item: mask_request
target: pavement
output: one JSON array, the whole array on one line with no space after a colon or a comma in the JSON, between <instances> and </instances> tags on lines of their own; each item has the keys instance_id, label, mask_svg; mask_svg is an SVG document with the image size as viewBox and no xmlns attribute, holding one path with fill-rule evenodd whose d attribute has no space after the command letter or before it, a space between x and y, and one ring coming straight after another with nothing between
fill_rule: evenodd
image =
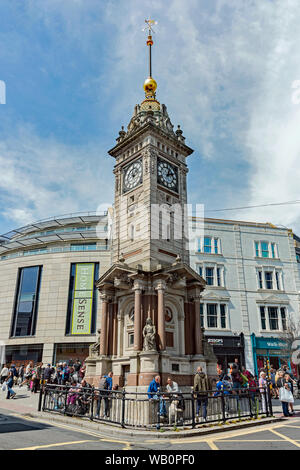
<instances>
[{"instance_id":1,"label":"pavement","mask_svg":"<svg viewBox=\"0 0 300 470\"><path fill-rule=\"evenodd\" d=\"M110 426L94 423L78 418L55 417L49 413L37 413L38 395L29 394L24 388L20 389L15 388L17 395L16 399L5 400L5 393L0 392L0 450L62 450L99 450L112 451L129 450L136 451L141 450L146 451L207 450L247 449L278 450L300 449L300 399L295 402L295 416L289 418L281 419L282 413L280 402L274 399L273 406L276 419L267 423L262 420L253 427L245 427L237 429L222 428L222 432L202 433L195 429L191 435L189 431L177 433L161 433L158 437L157 432L148 431L143 433L138 431L134 434L126 430L114 429Z\"/></svg>"}]
</instances>

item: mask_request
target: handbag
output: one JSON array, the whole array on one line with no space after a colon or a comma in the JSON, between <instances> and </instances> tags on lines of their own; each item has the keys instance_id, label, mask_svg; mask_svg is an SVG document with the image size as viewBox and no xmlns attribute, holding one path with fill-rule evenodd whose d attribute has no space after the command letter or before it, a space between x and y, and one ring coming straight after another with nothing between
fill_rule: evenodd
<instances>
[{"instance_id":1,"label":"handbag","mask_svg":"<svg viewBox=\"0 0 300 470\"><path fill-rule=\"evenodd\" d=\"M3 383L2 387L2 391L5 392L7 390L7 386L6 383Z\"/></svg>"},{"instance_id":2,"label":"handbag","mask_svg":"<svg viewBox=\"0 0 300 470\"><path fill-rule=\"evenodd\" d=\"M284 386L282 388L281 386L279 393L279 397L280 401L284 402L293 403L294 403L294 398L292 393L289 389L288 391Z\"/></svg>"}]
</instances>

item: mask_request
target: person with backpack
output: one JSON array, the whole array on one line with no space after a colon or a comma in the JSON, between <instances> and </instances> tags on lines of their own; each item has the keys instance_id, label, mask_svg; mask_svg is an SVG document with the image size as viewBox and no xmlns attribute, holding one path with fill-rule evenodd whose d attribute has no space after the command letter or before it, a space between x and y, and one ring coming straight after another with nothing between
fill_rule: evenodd
<instances>
[{"instance_id":1,"label":"person with backpack","mask_svg":"<svg viewBox=\"0 0 300 470\"><path fill-rule=\"evenodd\" d=\"M234 394L238 394L240 389L242 388L243 382L244 382L242 377L241 376L238 366L235 364L237 363L233 363L230 370L230 373L233 385L233 392Z\"/></svg>"},{"instance_id":2,"label":"person with backpack","mask_svg":"<svg viewBox=\"0 0 300 470\"><path fill-rule=\"evenodd\" d=\"M196 373L194 377L194 391L196 394L197 401L196 412L196 416L199 417L200 408L202 407L202 416L205 422L206 421L207 415L208 395L209 385L207 375L202 371L202 367L198 367Z\"/></svg>"},{"instance_id":3,"label":"person with backpack","mask_svg":"<svg viewBox=\"0 0 300 470\"><path fill-rule=\"evenodd\" d=\"M108 398L109 394L109 390L112 390L112 379L113 373L109 371L109 374L100 377L99 386L98 385L99 391L97 407L96 418L99 419L100 415L100 411L102 399L103 397L104 403L104 417L109 417L109 400Z\"/></svg>"},{"instance_id":4,"label":"person with backpack","mask_svg":"<svg viewBox=\"0 0 300 470\"><path fill-rule=\"evenodd\" d=\"M14 398L16 397L16 392L13 391L14 381L14 376L12 371L10 368L9 374L6 380L7 392L6 400L7 399Z\"/></svg>"},{"instance_id":5,"label":"person with backpack","mask_svg":"<svg viewBox=\"0 0 300 470\"><path fill-rule=\"evenodd\" d=\"M68 381L69 383L70 377L70 369L65 361L63 364L62 375L61 373L62 381L61 379L62 385L66 385Z\"/></svg>"}]
</instances>

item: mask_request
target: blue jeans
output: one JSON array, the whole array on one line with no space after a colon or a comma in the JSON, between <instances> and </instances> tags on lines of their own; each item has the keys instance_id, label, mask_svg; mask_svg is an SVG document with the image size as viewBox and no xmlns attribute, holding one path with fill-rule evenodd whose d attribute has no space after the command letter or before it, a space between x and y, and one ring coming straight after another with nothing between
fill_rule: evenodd
<instances>
[{"instance_id":1,"label":"blue jeans","mask_svg":"<svg viewBox=\"0 0 300 470\"><path fill-rule=\"evenodd\" d=\"M160 397L160 414L161 416L165 416L167 415L166 406L165 400ZM153 399L158 400L158 396L154 394Z\"/></svg>"},{"instance_id":2,"label":"blue jeans","mask_svg":"<svg viewBox=\"0 0 300 470\"><path fill-rule=\"evenodd\" d=\"M207 416L207 409L208 399L206 398L197 398L196 415L199 415L199 413L202 406L202 415L205 420Z\"/></svg>"},{"instance_id":3,"label":"blue jeans","mask_svg":"<svg viewBox=\"0 0 300 470\"><path fill-rule=\"evenodd\" d=\"M288 403L289 402L282 402L282 407L284 416L289 416Z\"/></svg>"},{"instance_id":4,"label":"blue jeans","mask_svg":"<svg viewBox=\"0 0 300 470\"><path fill-rule=\"evenodd\" d=\"M9 399L10 397L11 396L12 396L16 394L11 387L7 385L7 397L5 398Z\"/></svg>"}]
</instances>

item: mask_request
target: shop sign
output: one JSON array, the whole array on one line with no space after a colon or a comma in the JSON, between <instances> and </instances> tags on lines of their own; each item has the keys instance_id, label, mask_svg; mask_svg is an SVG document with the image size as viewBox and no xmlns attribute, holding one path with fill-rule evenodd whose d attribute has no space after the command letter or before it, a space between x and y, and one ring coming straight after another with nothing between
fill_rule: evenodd
<instances>
[{"instance_id":1,"label":"shop sign","mask_svg":"<svg viewBox=\"0 0 300 470\"><path fill-rule=\"evenodd\" d=\"M75 283L72 318L72 334L76 335L85 334L91 334L91 328L92 307L93 299L94 273L94 263L78 263L76 266Z\"/></svg>"},{"instance_id":2,"label":"shop sign","mask_svg":"<svg viewBox=\"0 0 300 470\"><path fill-rule=\"evenodd\" d=\"M223 339L221 338L208 338L208 342L209 344L222 346L223 344Z\"/></svg>"}]
</instances>

